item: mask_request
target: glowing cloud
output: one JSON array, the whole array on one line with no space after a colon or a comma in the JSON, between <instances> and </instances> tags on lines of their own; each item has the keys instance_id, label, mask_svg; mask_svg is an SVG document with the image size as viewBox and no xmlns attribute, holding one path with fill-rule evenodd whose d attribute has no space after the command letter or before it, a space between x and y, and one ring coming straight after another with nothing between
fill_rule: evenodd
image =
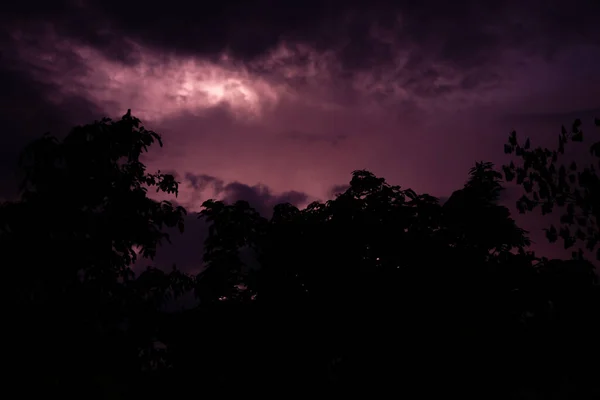
<instances>
[{"instance_id":1,"label":"glowing cloud","mask_svg":"<svg viewBox=\"0 0 600 400\"><path fill-rule=\"evenodd\" d=\"M261 116L265 109L276 105L281 95L278 87L248 72L245 68L225 62L215 63L191 57L180 58L173 55L160 55L132 42L136 62L132 64L112 60L94 48L52 35L52 45L35 48L24 46L20 48L20 56L27 60L32 74L41 81L55 85L60 91L53 96L53 101L60 102L63 96L80 96L91 100L109 114L117 114L128 108L135 109L137 114L145 120L158 120L184 112L194 114L219 105L226 105L236 117L252 119ZM15 39L19 39L21 35L15 34Z\"/></svg>"}]
</instances>

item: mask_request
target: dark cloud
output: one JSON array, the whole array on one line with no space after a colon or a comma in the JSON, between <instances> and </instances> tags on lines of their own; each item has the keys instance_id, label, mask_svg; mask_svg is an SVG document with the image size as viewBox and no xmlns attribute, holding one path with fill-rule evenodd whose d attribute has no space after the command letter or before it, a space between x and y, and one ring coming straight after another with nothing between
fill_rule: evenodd
<instances>
[{"instance_id":1,"label":"dark cloud","mask_svg":"<svg viewBox=\"0 0 600 400\"><path fill-rule=\"evenodd\" d=\"M103 0L43 2L39 1L22 1L9 7L6 15L21 25L28 20L32 26L42 21L52 21L60 34L79 38L117 59L129 62L129 43L121 39L126 36L151 46L177 52L209 56L227 50L239 58L248 59L258 56L282 40L308 43L322 49L337 48L344 63L351 67L370 67L395 56L391 45L420 44L438 59L470 67L494 57L500 48L508 45L551 50L562 43L585 40L598 42L597 16L600 9L600 3L593 0L572 0L568 6L558 0L525 2L510 0L492 2L456 1L372 1L312 0L300 2L275 2L267 0L218 2L207 5L201 2L174 0L167 5L159 2Z\"/></svg>"},{"instance_id":2,"label":"dark cloud","mask_svg":"<svg viewBox=\"0 0 600 400\"><path fill-rule=\"evenodd\" d=\"M283 203L290 203L297 206L305 203L308 199L308 195L304 193L296 191L290 191L279 194L273 194L269 187L262 185L257 185L251 186L237 182L227 184L224 188L225 201L231 203L240 200L245 200L262 215L266 217L270 217L274 206Z\"/></svg>"},{"instance_id":3,"label":"dark cloud","mask_svg":"<svg viewBox=\"0 0 600 400\"><path fill-rule=\"evenodd\" d=\"M461 186L472 159L489 159L499 165L506 160L501 149L509 131L514 128L537 141L547 131L553 146L561 123L571 123L565 111L597 107L599 82L594 68L598 64L599 24L600 2L594 0L473 1L307 1L303 2L233 1L210 3L177 0L167 3L107 0L37 1L25 0L5 5L0 16L1 75L0 116L3 143L0 147L0 189L10 185L8 169L27 140L49 130L62 136L74 124L90 122L107 114L122 115L128 107L150 127L164 134L165 148L146 157L150 169L202 171L205 175L181 174L180 202L194 211L213 194L230 201L245 199L267 216L273 205L285 201L304 203L308 195L322 199L346 188L345 184L330 191L333 182L343 182L349 171L363 167L421 192L448 193ZM202 100L205 93L186 94L182 83L190 73L187 84L242 78L259 100L251 120L245 108L230 101L210 105ZM279 60L275 55L280 48L294 53ZM230 59L212 62L224 51L228 51ZM264 181L268 186L247 184ZM471 108L458 106L470 101Z\"/></svg>"},{"instance_id":4,"label":"dark cloud","mask_svg":"<svg viewBox=\"0 0 600 400\"><path fill-rule=\"evenodd\" d=\"M56 88L49 84L33 81L25 74L13 68L0 64L0 86L2 90L0 94L0 142L0 197L9 198L15 196L17 187L17 165L18 157L24 146L32 140L48 132L58 137L64 136L76 124L90 122L103 116L101 112L88 100L77 97L66 97L57 102L52 101L48 95L54 92Z\"/></svg>"},{"instance_id":5,"label":"dark cloud","mask_svg":"<svg viewBox=\"0 0 600 400\"><path fill-rule=\"evenodd\" d=\"M595 16L600 14L600 3L592 0L573 0L567 5L559 0L522 2L511 0L492 2L456 1L340 1L273 2L266 0L217 2L207 6L200 2L176 0L167 5L159 2L102 0L44 2L32 0L9 5L1 18L3 55L26 44L33 49L40 46L51 30L57 37L78 42L99 51L106 58L124 65L137 65L143 55L136 50L139 44L151 49L160 57L191 55L214 61L225 51L235 59L260 70L264 56L282 42L307 44L312 50L333 52L336 64L334 79L343 79L367 71L376 81L368 91L376 98L389 98L397 88L409 92L403 102L416 102L418 98L439 98L458 92L476 92L505 84L510 79L502 74L507 48L517 59L534 54L550 58L565 47L574 44L600 44L600 31ZM54 67L64 70L85 64L74 60L78 54L61 54L64 65ZM19 31L26 36L15 42L7 33ZM310 77L288 78L288 83L295 79L306 84ZM294 64L300 65L305 54L294 58ZM397 109L415 110L414 105L407 104ZM84 73L74 70L69 75Z\"/></svg>"},{"instance_id":6,"label":"dark cloud","mask_svg":"<svg viewBox=\"0 0 600 400\"><path fill-rule=\"evenodd\" d=\"M189 172L185 174L184 179L188 181L192 186L193 189L201 191L206 190L209 186L213 186L214 190L218 193L222 193L224 186L224 182L217 178L209 175L201 174L194 174Z\"/></svg>"},{"instance_id":7,"label":"dark cloud","mask_svg":"<svg viewBox=\"0 0 600 400\"><path fill-rule=\"evenodd\" d=\"M460 85L463 89L467 90L471 90L481 86L482 83L489 83L500 82L501 78L499 74L495 72L491 71L481 70L474 70L465 75L460 81Z\"/></svg>"},{"instance_id":8,"label":"dark cloud","mask_svg":"<svg viewBox=\"0 0 600 400\"><path fill-rule=\"evenodd\" d=\"M560 124L566 124L567 126L576 119L581 119L585 127L586 126L592 127L593 120L600 115L600 107L598 108L582 109L565 112L543 113L538 113L516 114L511 115L511 120L515 121L515 123L548 123L552 125L557 133L560 127Z\"/></svg>"},{"instance_id":9,"label":"dark cloud","mask_svg":"<svg viewBox=\"0 0 600 400\"><path fill-rule=\"evenodd\" d=\"M282 193L276 194L266 185L258 184L253 186L237 182L226 183L222 180L213 176L201 174L186 173L184 177L185 181L189 182L193 190L200 192L208 190L217 197L230 204L240 200L246 201L263 216L270 217L274 206L283 203L290 203L297 206L303 205L308 201L309 197L306 193L295 191L287 191ZM210 195L206 195L201 200L207 200Z\"/></svg>"}]
</instances>

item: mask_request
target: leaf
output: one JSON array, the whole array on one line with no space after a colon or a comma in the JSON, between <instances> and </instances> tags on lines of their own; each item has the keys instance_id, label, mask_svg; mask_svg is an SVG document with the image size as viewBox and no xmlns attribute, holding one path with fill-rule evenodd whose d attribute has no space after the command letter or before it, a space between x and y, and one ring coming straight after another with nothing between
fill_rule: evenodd
<instances>
[{"instance_id":1,"label":"leaf","mask_svg":"<svg viewBox=\"0 0 600 400\"><path fill-rule=\"evenodd\" d=\"M564 165L561 165L558 172L559 173L559 177L565 177L566 175L566 167L565 169Z\"/></svg>"},{"instance_id":2,"label":"leaf","mask_svg":"<svg viewBox=\"0 0 600 400\"><path fill-rule=\"evenodd\" d=\"M539 183L539 191L538 193L541 199L547 199L549 196L549 192L548 187L543 181Z\"/></svg>"},{"instance_id":3,"label":"leaf","mask_svg":"<svg viewBox=\"0 0 600 400\"><path fill-rule=\"evenodd\" d=\"M517 184L522 184L525 178L526 174L525 170L522 168L517 168L516 173L517 180Z\"/></svg>"},{"instance_id":4,"label":"leaf","mask_svg":"<svg viewBox=\"0 0 600 400\"><path fill-rule=\"evenodd\" d=\"M573 142L582 142L583 140L583 132L581 131L579 131L575 133L574 132L571 138Z\"/></svg>"},{"instance_id":5,"label":"leaf","mask_svg":"<svg viewBox=\"0 0 600 400\"><path fill-rule=\"evenodd\" d=\"M517 140L516 131L512 131L509 136L509 144L514 147L517 146Z\"/></svg>"},{"instance_id":6,"label":"leaf","mask_svg":"<svg viewBox=\"0 0 600 400\"><path fill-rule=\"evenodd\" d=\"M543 203L542 206L541 211L542 209L542 215L545 215L551 213L553 209L553 203L549 201L547 201Z\"/></svg>"},{"instance_id":7,"label":"leaf","mask_svg":"<svg viewBox=\"0 0 600 400\"><path fill-rule=\"evenodd\" d=\"M553 243L557 241L558 237L556 227L555 229L554 225L551 225L549 229L544 229L545 233L546 231L546 236L550 243Z\"/></svg>"},{"instance_id":8,"label":"leaf","mask_svg":"<svg viewBox=\"0 0 600 400\"><path fill-rule=\"evenodd\" d=\"M576 175L572 174L571 175L570 173L569 178L570 183L575 183L577 179Z\"/></svg>"},{"instance_id":9,"label":"leaf","mask_svg":"<svg viewBox=\"0 0 600 400\"><path fill-rule=\"evenodd\" d=\"M411 189L406 189L405 192L406 196L413 200L417 198L417 194Z\"/></svg>"},{"instance_id":10,"label":"leaf","mask_svg":"<svg viewBox=\"0 0 600 400\"><path fill-rule=\"evenodd\" d=\"M505 178L507 182L511 182L515 177L515 175L511 167L505 165L502 168L505 175Z\"/></svg>"},{"instance_id":11,"label":"leaf","mask_svg":"<svg viewBox=\"0 0 600 400\"><path fill-rule=\"evenodd\" d=\"M561 215L560 220L561 224L572 224L574 221L573 215L569 214L564 214L566 215Z\"/></svg>"},{"instance_id":12,"label":"leaf","mask_svg":"<svg viewBox=\"0 0 600 400\"><path fill-rule=\"evenodd\" d=\"M565 236L563 237L564 241L564 249L568 249L572 247L575 243L575 240L569 235L570 236Z\"/></svg>"},{"instance_id":13,"label":"leaf","mask_svg":"<svg viewBox=\"0 0 600 400\"><path fill-rule=\"evenodd\" d=\"M590 153L595 156L600 158L600 142L595 142L590 148Z\"/></svg>"},{"instance_id":14,"label":"leaf","mask_svg":"<svg viewBox=\"0 0 600 400\"><path fill-rule=\"evenodd\" d=\"M531 139L527 138L524 146L524 150L525 148L526 150L530 148L530 140Z\"/></svg>"}]
</instances>

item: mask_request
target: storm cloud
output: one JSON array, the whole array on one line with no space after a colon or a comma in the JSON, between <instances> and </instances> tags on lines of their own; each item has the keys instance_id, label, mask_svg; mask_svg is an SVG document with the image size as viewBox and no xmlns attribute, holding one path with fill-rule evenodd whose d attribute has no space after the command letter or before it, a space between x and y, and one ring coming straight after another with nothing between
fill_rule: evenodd
<instances>
[{"instance_id":1,"label":"storm cloud","mask_svg":"<svg viewBox=\"0 0 600 400\"><path fill-rule=\"evenodd\" d=\"M86 0L49 2L23 1L6 6L0 21L1 73L2 171L0 196L13 196L14 162L23 143L49 130L60 137L72 126L104 117L118 117L130 108L149 128L163 134L165 147L152 150L145 160L150 169L177 171L181 185L178 201L196 212L208 195L229 201L244 198L263 213L269 213L275 203L288 201L300 205L333 197L332 187L349 181L351 171L366 168L400 186L445 197L462 186L475 159L505 163L502 145L513 128L543 145L574 115L600 115L600 29L597 20L600 4L594 0L477 2L471 1L307 1L303 2L231 1L210 4L178 0L167 3Z\"/></svg>"}]
</instances>

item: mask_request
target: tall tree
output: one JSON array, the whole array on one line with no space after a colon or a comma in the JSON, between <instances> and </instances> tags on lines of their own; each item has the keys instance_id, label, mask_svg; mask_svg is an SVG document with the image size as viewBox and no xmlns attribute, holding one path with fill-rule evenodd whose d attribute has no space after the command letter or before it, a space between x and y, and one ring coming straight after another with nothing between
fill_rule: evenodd
<instances>
[{"instance_id":1,"label":"tall tree","mask_svg":"<svg viewBox=\"0 0 600 400\"><path fill-rule=\"evenodd\" d=\"M103 119L92 124L75 127L62 141L48 134L31 143L23 152L20 165L24 175L20 200L3 204L1 210L0 241L4 255L11 263L6 271L12 283L8 293L11 298L14 332L15 350L20 349L16 357L30 376L44 376L62 391L74 386L74 382L91 382L94 377L127 375L140 366L139 348L151 346L152 330L139 331L140 326L148 321L148 312L157 308L157 290L163 294L176 292L180 286L170 284L185 282L185 277L178 273L160 275L151 269L136 281L131 267L139 253L145 257L153 257L162 240L170 239L162 228L178 226L183 232L184 209L166 201L154 201L147 196L148 188L177 195L177 183L171 174L147 173L141 157L155 141L162 145L160 135L147 129L128 111L119 121ZM60 369L55 360L62 360Z\"/></svg>"}]
</instances>

